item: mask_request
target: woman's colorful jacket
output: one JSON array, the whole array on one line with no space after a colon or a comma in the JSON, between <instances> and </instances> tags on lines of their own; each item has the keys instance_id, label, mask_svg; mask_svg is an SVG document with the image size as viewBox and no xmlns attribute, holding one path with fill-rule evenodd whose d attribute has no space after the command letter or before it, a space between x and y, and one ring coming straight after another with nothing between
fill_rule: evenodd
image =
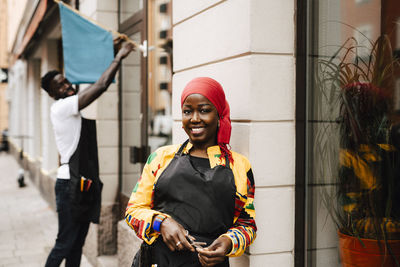
<instances>
[{"instance_id":1,"label":"woman's colorful jacket","mask_svg":"<svg viewBox=\"0 0 400 267\"><path fill-rule=\"evenodd\" d=\"M155 216L160 214L169 217L169 214L164 214L152 209L153 203L154 186L163 171L168 165L181 145L172 145L159 148L150 155L145 165L140 179L134 188L126 209L125 219L129 226L136 232L137 236L150 245L154 242L160 233L152 229L152 223ZM236 190L235 208L233 226L224 235L230 238L232 242L232 249L228 256L239 256L243 254L245 250L255 239L257 227L255 221L254 197L255 185L250 163L244 156L232 151L234 163L230 164L235 178ZM217 165L225 164L225 159L220 159L220 150L219 146L213 146L208 148L207 152L209 157L211 169ZM193 144L188 143L182 153L188 153Z\"/></svg>"}]
</instances>

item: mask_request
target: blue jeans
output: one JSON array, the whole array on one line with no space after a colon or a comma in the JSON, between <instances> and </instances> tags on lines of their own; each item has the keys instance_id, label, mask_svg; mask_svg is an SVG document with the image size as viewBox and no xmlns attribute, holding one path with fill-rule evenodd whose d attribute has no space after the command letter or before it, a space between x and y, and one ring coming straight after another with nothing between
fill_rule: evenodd
<instances>
[{"instance_id":1,"label":"blue jeans","mask_svg":"<svg viewBox=\"0 0 400 267\"><path fill-rule=\"evenodd\" d=\"M82 250L89 227L90 222L76 222L72 220L70 209L70 196L69 192L70 184L70 180L61 179L57 179L55 186L56 204L58 216L58 232L56 242L47 259L45 267L58 267L61 263L63 259L66 259L66 267L79 267L80 265Z\"/></svg>"}]
</instances>

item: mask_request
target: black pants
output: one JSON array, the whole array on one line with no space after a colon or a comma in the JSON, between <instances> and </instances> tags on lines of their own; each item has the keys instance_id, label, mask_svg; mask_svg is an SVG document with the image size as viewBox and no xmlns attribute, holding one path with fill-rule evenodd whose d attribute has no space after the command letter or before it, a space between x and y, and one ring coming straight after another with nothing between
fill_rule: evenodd
<instances>
[{"instance_id":1,"label":"black pants","mask_svg":"<svg viewBox=\"0 0 400 267\"><path fill-rule=\"evenodd\" d=\"M56 199L56 204L58 216L58 232L56 242L47 259L45 267L58 267L61 263L63 259L66 259L66 267L79 267L80 265L82 250L89 227L89 222L80 223L72 220L70 209L69 191L70 181L63 179L57 179L55 187Z\"/></svg>"}]
</instances>

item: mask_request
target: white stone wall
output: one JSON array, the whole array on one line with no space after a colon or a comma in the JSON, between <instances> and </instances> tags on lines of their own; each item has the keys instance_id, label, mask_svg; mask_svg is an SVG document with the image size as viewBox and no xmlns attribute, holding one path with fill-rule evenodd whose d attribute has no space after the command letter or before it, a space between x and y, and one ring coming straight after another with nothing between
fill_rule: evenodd
<instances>
[{"instance_id":1,"label":"white stone wall","mask_svg":"<svg viewBox=\"0 0 400 267\"><path fill-rule=\"evenodd\" d=\"M239 258L231 259L232 266L294 266L294 199L295 165L295 68L294 44L295 13L293 0L276 1L272 0L233 0L217 1L173 0L174 75L173 80L173 92L174 144L187 138L181 128L180 95L185 84L193 78L199 76L209 76L219 81L224 88L231 107L231 117L233 126L231 144L233 149L247 156L252 164L256 186L255 204L257 216L256 220L258 228L257 238L250 248L249 253Z\"/></svg>"}]
</instances>

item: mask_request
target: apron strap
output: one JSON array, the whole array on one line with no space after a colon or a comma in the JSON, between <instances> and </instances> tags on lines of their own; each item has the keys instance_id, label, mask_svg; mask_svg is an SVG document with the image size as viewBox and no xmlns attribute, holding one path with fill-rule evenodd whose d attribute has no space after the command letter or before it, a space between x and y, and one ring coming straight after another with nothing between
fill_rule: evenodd
<instances>
[{"instance_id":1,"label":"apron strap","mask_svg":"<svg viewBox=\"0 0 400 267\"><path fill-rule=\"evenodd\" d=\"M182 156L183 149L185 148L189 141L189 139L187 139L181 146L178 151L177 154L180 156ZM230 168L230 164L229 160L228 155L225 155L226 167L229 168Z\"/></svg>"},{"instance_id":2,"label":"apron strap","mask_svg":"<svg viewBox=\"0 0 400 267\"><path fill-rule=\"evenodd\" d=\"M226 164L225 164L227 168L230 168L230 164L228 156L229 155L225 155L225 158Z\"/></svg>"},{"instance_id":3,"label":"apron strap","mask_svg":"<svg viewBox=\"0 0 400 267\"><path fill-rule=\"evenodd\" d=\"M189 141L189 139L187 139L181 146L178 151L177 154L180 156L182 156L183 149L185 148Z\"/></svg>"}]
</instances>

